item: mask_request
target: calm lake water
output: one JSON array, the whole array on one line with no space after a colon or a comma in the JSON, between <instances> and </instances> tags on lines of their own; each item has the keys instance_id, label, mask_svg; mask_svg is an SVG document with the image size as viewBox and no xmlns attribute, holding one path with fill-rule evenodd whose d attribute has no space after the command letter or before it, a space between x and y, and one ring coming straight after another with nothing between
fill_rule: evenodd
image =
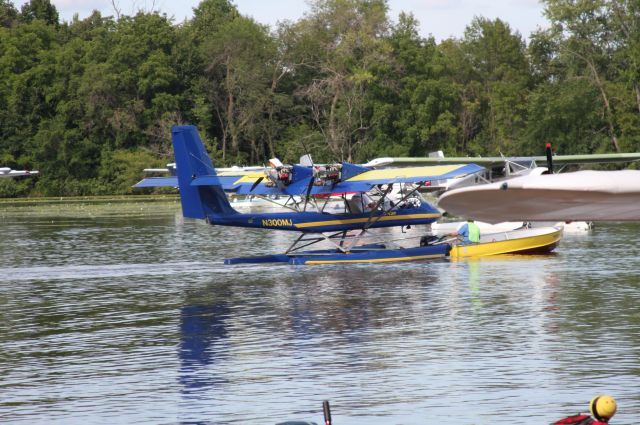
<instances>
[{"instance_id":1,"label":"calm lake water","mask_svg":"<svg viewBox=\"0 0 640 425\"><path fill-rule=\"evenodd\" d=\"M334 425L369 424L543 424L587 409L591 396L606 392L617 398L619 410L611 425L638 423L640 407L640 224L601 224L588 234L566 235L555 255L458 261L338 266L223 266L223 257L280 252L292 241L292 234L217 227L182 220L178 203L118 203L96 206L79 204L0 208L0 423L33 424L174 424L178 423L271 424L287 420L322 421L322 400L330 400Z\"/></svg>"}]
</instances>

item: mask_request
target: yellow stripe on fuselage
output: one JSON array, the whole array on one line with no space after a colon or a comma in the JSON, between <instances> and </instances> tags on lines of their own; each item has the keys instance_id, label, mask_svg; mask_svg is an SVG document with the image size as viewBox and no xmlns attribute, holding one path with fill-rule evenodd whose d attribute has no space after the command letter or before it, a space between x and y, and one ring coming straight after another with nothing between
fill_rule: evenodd
<instances>
[{"instance_id":1,"label":"yellow stripe on fuselage","mask_svg":"<svg viewBox=\"0 0 640 425\"><path fill-rule=\"evenodd\" d=\"M451 172L463 166L461 165L443 165L439 166L428 166L418 167L396 168L373 170L364 172L346 180L347 182L369 180L380 180L378 179L392 180L396 178L410 178L423 176L437 179L437 177Z\"/></svg>"},{"instance_id":2,"label":"yellow stripe on fuselage","mask_svg":"<svg viewBox=\"0 0 640 425\"><path fill-rule=\"evenodd\" d=\"M313 260L305 261L304 264L311 265L331 264L342 263L360 263L364 262L369 263L396 262L394 261L413 261L417 260L444 257L446 254L432 254L430 255L398 257L375 259L348 260Z\"/></svg>"},{"instance_id":3,"label":"yellow stripe on fuselage","mask_svg":"<svg viewBox=\"0 0 640 425\"><path fill-rule=\"evenodd\" d=\"M327 226L360 223L365 223L371 221L380 221L403 220L433 218L440 218L442 214L436 213L430 213L428 214L393 215L383 216L379 218L375 217L367 217L351 219L334 220L313 222L299 223L293 225L298 228L303 228L319 226Z\"/></svg>"},{"instance_id":4,"label":"yellow stripe on fuselage","mask_svg":"<svg viewBox=\"0 0 640 425\"><path fill-rule=\"evenodd\" d=\"M249 173L248 173L241 177L232 184L249 183L253 183L257 180L262 177L262 178L266 177L266 174L262 171L253 171Z\"/></svg>"}]
</instances>

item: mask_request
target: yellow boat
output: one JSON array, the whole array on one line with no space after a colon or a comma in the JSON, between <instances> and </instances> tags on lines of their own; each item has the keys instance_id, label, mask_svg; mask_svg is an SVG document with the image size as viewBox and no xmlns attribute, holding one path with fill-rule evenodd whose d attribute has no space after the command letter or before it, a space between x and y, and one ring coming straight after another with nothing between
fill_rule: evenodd
<instances>
[{"instance_id":1,"label":"yellow boat","mask_svg":"<svg viewBox=\"0 0 640 425\"><path fill-rule=\"evenodd\" d=\"M467 245L457 244L452 246L449 256L455 258L489 256L503 254L535 254L551 252L558 244L562 236L562 228L548 227L540 227L538 228L522 229L482 235L479 243L466 244Z\"/></svg>"}]
</instances>

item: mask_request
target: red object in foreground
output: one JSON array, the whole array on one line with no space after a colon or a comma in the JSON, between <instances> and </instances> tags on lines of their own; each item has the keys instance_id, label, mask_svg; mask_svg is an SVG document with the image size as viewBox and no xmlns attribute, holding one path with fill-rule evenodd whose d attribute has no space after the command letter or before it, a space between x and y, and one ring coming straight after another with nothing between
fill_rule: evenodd
<instances>
[{"instance_id":1,"label":"red object in foreground","mask_svg":"<svg viewBox=\"0 0 640 425\"><path fill-rule=\"evenodd\" d=\"M562 419L558 421L552 423L551 425L608 425L608 423L595 420L591 416L583 414L577 414L579 415L570 416Z\"/></svg>"}]
</instances>

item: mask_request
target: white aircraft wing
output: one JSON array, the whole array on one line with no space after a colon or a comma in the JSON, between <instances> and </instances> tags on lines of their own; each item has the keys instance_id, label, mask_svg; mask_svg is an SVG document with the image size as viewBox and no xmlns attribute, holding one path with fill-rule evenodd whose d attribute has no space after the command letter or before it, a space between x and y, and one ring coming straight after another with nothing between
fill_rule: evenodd
<instances>
[{"instance_id":1,"label":"white aircraft wing","mask_svg":"<svg viewBox=\"0 0 640 425\"><path fill-rule=\"evenodd\" d=\"M450 190L440 197L438 206L453 215L494 223L506 221L640 221L640 170L623 170L621 171L580 171L560 174L534 175L525 176L499 182Z\"/></svg>"}]
</instances>

